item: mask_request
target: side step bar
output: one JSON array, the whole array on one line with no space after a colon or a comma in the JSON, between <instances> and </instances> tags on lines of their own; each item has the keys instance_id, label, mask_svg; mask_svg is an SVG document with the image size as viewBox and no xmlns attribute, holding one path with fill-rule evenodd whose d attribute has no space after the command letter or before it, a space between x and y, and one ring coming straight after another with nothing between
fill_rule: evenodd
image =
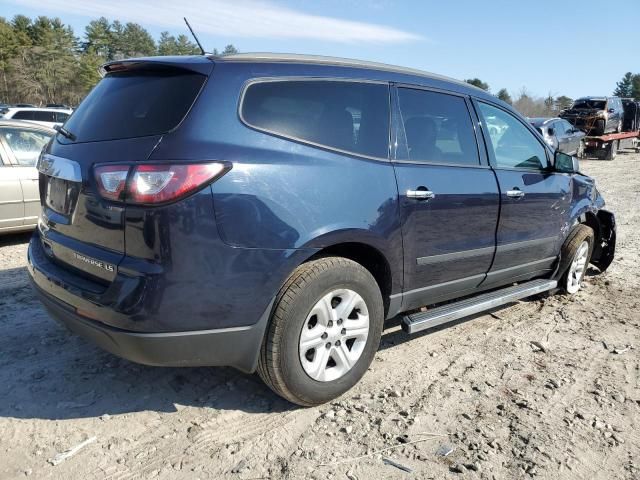
<instances>
[{"instance_id":1,"label":"side step bar","mask_svg":"<svg viewBox=\"0 0 640 480\"><path fill-rule=\"evenodd\" d=\"M527 282L476 296L453 303L444 305L425 312L421 312L405 315L402 319L401 327L406 333L411 334L464 318L468 316L483 312L508 303L556 288L557 280L549 280L541 279Z\"/></svg>"}]
</instances>

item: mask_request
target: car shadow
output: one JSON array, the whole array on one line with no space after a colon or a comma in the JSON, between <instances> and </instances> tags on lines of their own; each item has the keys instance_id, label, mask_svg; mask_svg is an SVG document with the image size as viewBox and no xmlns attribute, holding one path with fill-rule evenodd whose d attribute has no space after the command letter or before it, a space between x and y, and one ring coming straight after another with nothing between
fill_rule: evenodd
<instances>
[{"instance_id":1,"label":"car shadow","mask_svg":"<svg viewBox=\"0 0 640 480\"><path fill-rule=\"evenodd\" d=\"M32 235L32 232L23 232L19 233L7 234L0 235L0 248L7 246L12 246L20 244L28 243Z\"/></svg>"},{"instance_id":2,"label":"car shadow","mask_svg":"<svg viewBox=\"0 0 640 480\"><path fill-rule=\"evenodd\" d=\"M86 340L73 334L50 317L35 296L25 267L0 270L0 381L0 417L10 418L59 420L123 414L147 410L162 412L175 412L185 406L249 412L282 412L298 408L279 397L266 387L256 375L248 375L230 368L166 368L145 366L133 363L101 350Z\"/></svg>"},{"instance_id":3,"label":"car shadow","mask_svg":"<svg viewBox=\"0 0 640 480\"><path fill-rule=\"evenodd\" d=\"M244 374L232 368L168 368L139 365L120 358L102 350L56 323L47 313L36 298L28 282L26 268L0 270L0 300L0 377L0 417L10 418L59 420L125 414L149 410L160 412L175 412L186 406L222 410L237 410L249 413L285 412L300 408L279 397L264 385L257 375ZM384 350L472 319L477 316L408 336L398 328L400 316L387 322L379 350Z\"/></svg>"}]
</instances>

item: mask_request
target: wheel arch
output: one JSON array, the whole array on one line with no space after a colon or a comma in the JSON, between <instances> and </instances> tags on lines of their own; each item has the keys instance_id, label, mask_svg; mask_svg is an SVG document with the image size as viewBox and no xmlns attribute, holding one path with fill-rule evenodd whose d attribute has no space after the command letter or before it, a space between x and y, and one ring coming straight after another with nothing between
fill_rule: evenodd
<instances>
[{"instance_id":1,"label":"wheel arch","mask_svg":"<svg viewBox=\"0 0 640 480\"><path fill-rule=\"evenodd\" d=\"M381 250L367 243L355 241L353 242L344 242L338 243L322 248L306 259L305 263L322 257L331 256L337 256L347 258L361 265L371 273L379 287L382 295L384 305L385 317L389 309L390 297L394 288L394 274L390 262Z\"/></svg>"}]
</instances>

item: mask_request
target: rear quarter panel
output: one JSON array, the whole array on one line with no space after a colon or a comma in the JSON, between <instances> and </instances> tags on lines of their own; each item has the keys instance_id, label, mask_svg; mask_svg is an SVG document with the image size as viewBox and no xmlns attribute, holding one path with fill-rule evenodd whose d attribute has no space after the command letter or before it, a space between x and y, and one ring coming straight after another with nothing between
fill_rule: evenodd
<instances>
[{"instance_id":1,"label":"rear quarter panel","mask_svg":"<svg viewBox=\"0 0 640 480\"><path fill-rule=\"evenodd\" d=\"M393 166L388 160L374 160L334 152L257 131L243 124L238 115L238 101L245 83L254 78L275 75L305 76L301 72L282 65L265 65L219 64L205 90L180 129L166 136L153 154L151 159L206 159L232 161L232 170L212 185L216 222L222 242L236 248L288 250L305 248L311 256L318 249L345 242L361 242L376 248L385 255L394 272L394 291L399 290L402 276L402 241L399 221L397 188ZM323 69L324 76L332 76L330 71ZM187 152L181 145L189 145Z\"/></svg>"}]
</instances>

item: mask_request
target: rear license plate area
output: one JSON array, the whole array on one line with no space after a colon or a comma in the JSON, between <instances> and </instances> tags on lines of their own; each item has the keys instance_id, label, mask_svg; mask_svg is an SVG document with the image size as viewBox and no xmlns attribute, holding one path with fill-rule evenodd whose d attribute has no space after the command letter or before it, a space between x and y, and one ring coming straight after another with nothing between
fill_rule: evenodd
<instances>
[{"instance_id":1,"label":"rear license plate area","mask_svg":"<svg viewBox=\"0 0 640 480\"><path fill-rule=\"evenodd\" d=\"M71 209L77 195L77 188L75 183L70 181L55 177L48 177L46 195L46 203L49 208L58 213L65 215L71 214Z\"/></svg>"}]
</instances>

